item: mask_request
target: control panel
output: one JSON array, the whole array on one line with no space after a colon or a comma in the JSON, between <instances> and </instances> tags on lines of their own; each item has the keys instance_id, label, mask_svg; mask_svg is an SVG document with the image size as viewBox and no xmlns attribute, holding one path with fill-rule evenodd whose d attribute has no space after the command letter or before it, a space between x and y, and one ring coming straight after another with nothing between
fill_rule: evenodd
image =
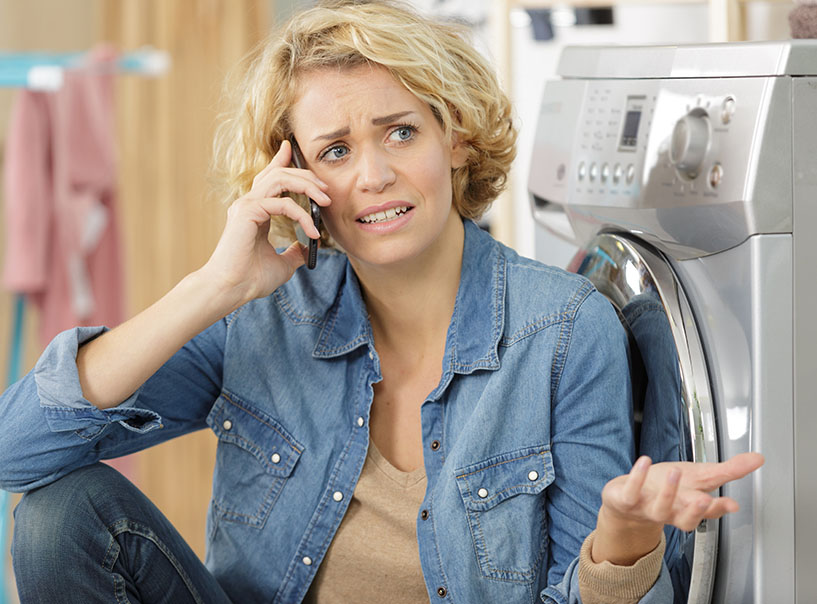
<instances>
[{"instance_id":1,"label":"control panel","mask_svg":"<svg viewBox=\"0 0 817 604\"><path fill-rule=\"evenodd\" d=\"M599 79L563 79L546 85L535 141L529 185L536 219L559 235L580 242L605 225L624 225L669 244L679 243L693 254L708 253L737 244L754 232L784 232L791 220L790 150L791 80L787 78L755 78ZM700 226L690 230L690 221ZM726 213L715 208L730 207Z\"/></svg>"},{"instance_id":2,"label":"control panel","mask_svg":"<svg viewBox=\"0 0 817 604\"><path fill-rule=\"evenodd\" d=\"M570 204L639 208L662 207L682 201L689 204L726 202L746 199L753 167L753 141L761 134L755 130L769 90L768 80L760 78L737 79L688 81L684 80L592 80L587 83L578 118L571 156L572 169L568 168L566 174L570 179Z\"/></svg>"},{"instance_id":3,"label":"control panel","mask_svg":"<svg viewBox=\"0 0 817 604\"><path fill-rule=\"evenodd\" d=\"M644 161L656 98L654 91L639 91L634 94L623 94L616 82L590 82L583 105L576 142L573 192L585 197L604 198L609 202L613 198L637 196L640 186L639 179Z\"/></svg>"}]
</instances>

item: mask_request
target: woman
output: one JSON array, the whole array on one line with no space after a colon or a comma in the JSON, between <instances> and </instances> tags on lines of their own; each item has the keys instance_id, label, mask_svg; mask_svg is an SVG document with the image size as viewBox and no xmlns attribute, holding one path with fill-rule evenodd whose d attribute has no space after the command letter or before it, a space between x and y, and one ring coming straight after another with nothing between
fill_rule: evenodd
<instances>
[{"instance_id":1,"label":"woman","mask_svg":"<svg viewBox=\"0 0 817 604\"><path fill-rule=\"evenodd\" d=\"M629 474L633 444L624 334L610 305L583 279L520 257L491 239L470 220L481 215L502 188L515 149L509 104L485 63L454 28L433 23L394 3L330 3L298 15L260 50L250 67L235 116L221 133L219 151L235 188L224 232L211 258L153 306L114 330L80 328L55 338L32 373L5 394L0 405L2 487L28 491L17 511L14 558L22 601L315 602L462 602L667 601L672 591L661 561L665 521L685 529L735 509L735 502L705 493L756 468L762 460L751 453L718 465L662 465L639 459ZM209 517L206 569L139 491L97 460L122 455L207 425L220 438ZM297 242L278 254L268 241L270 226L295 223L323 245L314 271L304 270L304 247ZM317 231L306 209L287 195L307 196L321 207L325 231ZM294 169L292 140L298 143L306 165Z\"/></svg>"}]
</instances>

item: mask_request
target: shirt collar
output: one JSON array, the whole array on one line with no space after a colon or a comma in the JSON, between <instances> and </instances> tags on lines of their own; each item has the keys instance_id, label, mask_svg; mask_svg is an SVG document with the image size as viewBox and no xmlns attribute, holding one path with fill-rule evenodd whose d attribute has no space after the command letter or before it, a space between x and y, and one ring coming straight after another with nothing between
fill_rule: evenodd
<instances>
[{"instance_id":1,"label":"shirt collar","mask_svg":"<svg viewBox=\"0 0 817 604\"><path fill-rule=\"evenodd\" d=\"M447 334L445 355L443 362L443 378L439 388L445 388L453 372L466 374L481 369L499 369L498 344L503 332L506 274L506 262L498 243L472 221L466 220L464 224L465 233L461 277L452 318ZM363 345L372 343L371 327L356 275L347 259L345 276L334 302L327 313L313 353L314 358L331 358L344 355Z\"/></svg>"},{"instance_id":2,"label":"shirt collar","mask_svg":"<svg viewBox=\"0 0 817 604\"><path fill-rule=\"evenodd\" d=\"M331 358L344 355L356 349L364 344L373 343L371 332L371 327L358 280L351 265L347 259L345 269L345 276L339 288L337 297L327 313L312 356L318 358Z\"/></svg>"}]
</instances>

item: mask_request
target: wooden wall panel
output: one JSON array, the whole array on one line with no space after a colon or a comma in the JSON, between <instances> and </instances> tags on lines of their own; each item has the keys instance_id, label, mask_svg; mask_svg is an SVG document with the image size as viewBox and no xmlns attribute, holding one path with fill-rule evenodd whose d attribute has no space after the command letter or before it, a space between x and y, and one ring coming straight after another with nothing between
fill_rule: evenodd
<instances>
[{"instance_id":1,"label":"wooden wall panel","mask_svg":"<svg viewBox=\"0 0 817 604\"><path fill-rule=\"evenodd\" d=\"M266 0L123 0L103 3L101 24L104 36L126 51L147 44L170 52L173 64L169 73L155 80L133 77L120 78L117 93L123 229L126 250L128 314L143 310L191 271L205 263L223 227L225 208L208 193L208 170L222 84L226 74L267 31L270 20ZM207 505L210 497L215 440L209 430L189 435L135 455L136 482L169 518L201 557L204 552L204 530Z\"/></svg>"}]
</instances>

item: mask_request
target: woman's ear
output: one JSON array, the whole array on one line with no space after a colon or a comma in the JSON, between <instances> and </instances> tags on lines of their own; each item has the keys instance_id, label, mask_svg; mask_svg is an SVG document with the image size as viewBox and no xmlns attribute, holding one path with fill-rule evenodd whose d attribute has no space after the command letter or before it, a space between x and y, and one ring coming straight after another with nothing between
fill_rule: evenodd
<instances>
[{"instance_id":1,"label":"woman's ear","mask_svg":"<svg viewBox=\"0 0 817 604\"><path fill-rule=\"evenodd\" d=\"M470 149L468 144L462 142L458 134L455 131L452 135L451 162L452 169L457 169L466 165Z\"/></svg>"}]
</instances>

